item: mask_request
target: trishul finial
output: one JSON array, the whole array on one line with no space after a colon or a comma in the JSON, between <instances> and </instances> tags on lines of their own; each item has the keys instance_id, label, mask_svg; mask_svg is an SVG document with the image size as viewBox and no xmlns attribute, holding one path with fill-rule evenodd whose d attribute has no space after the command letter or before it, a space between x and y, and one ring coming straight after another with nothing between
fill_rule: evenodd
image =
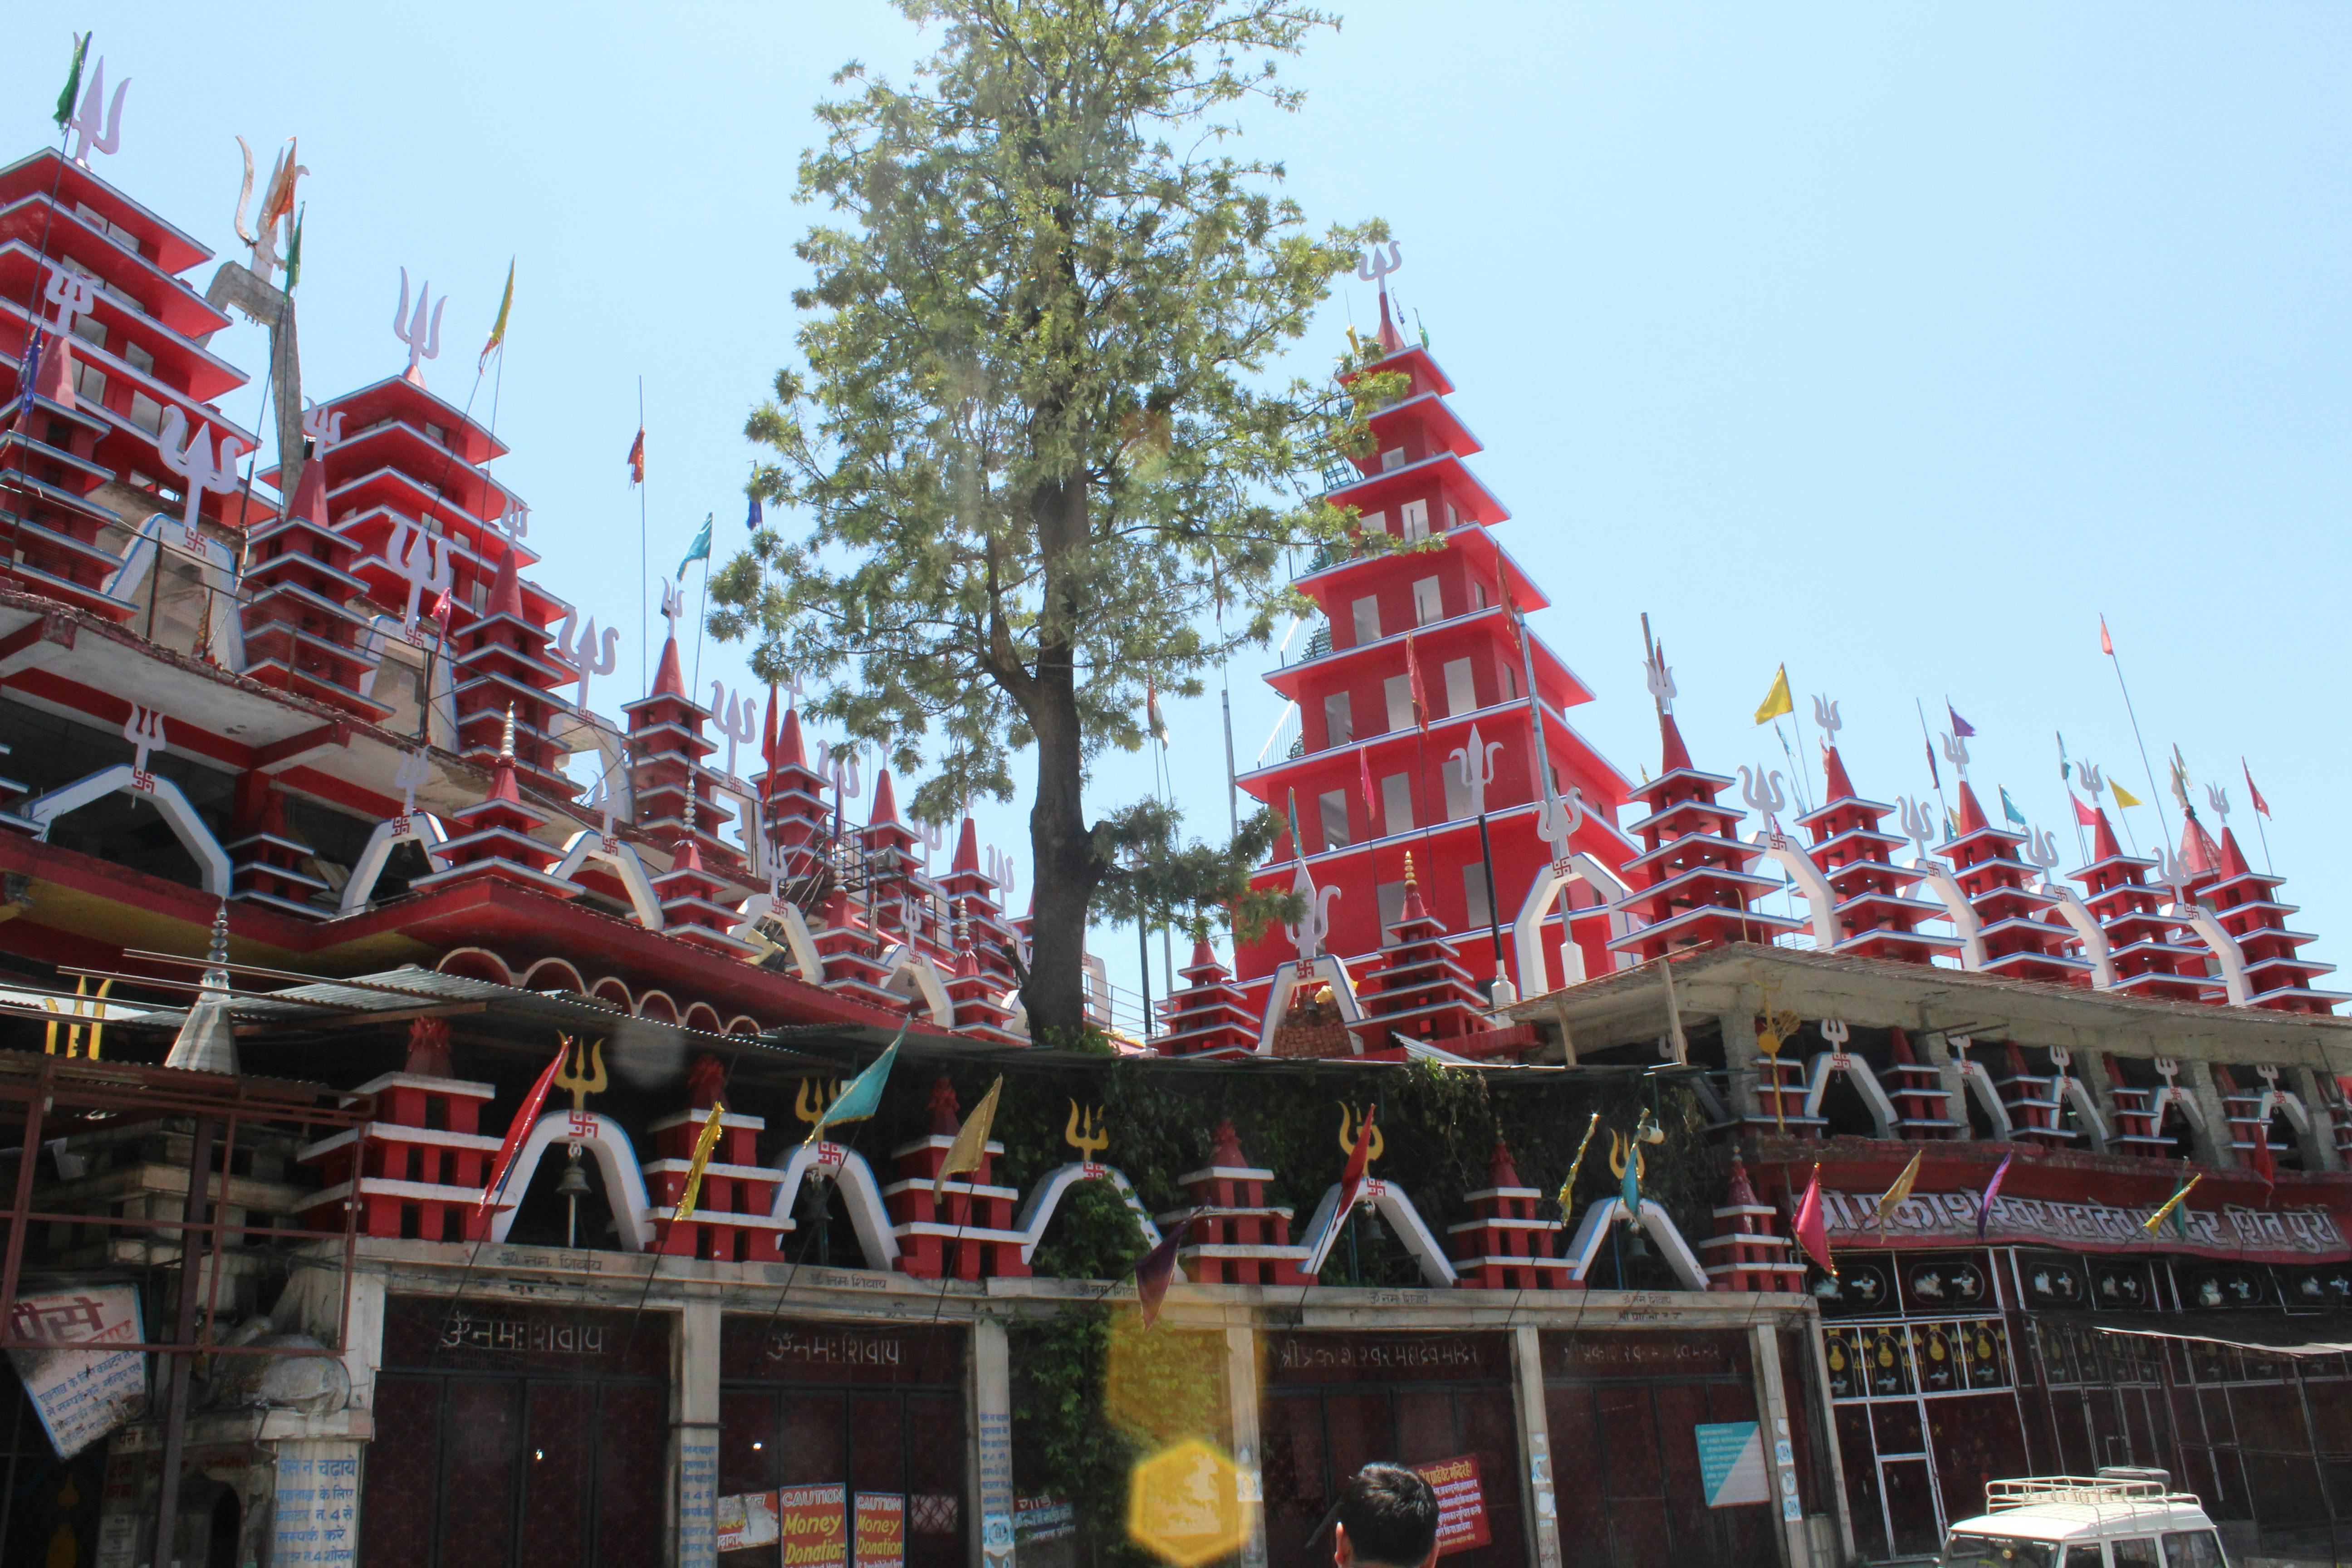
<instances>
[{"instance_id":1,"label":"trishul finial","mask_svg":"<svg viewBox=\"0 0 2352 1568\"><path fill-rule=\"evenodd\" d=\"M224 431L215 446L209 424L199 422L190 434L184 412L175 405L164 408L158 426L156 449L164 468L184 479L184 505L183 520L183 549L196 552L202 497L205 492L226 494L237 489L236 464L247 448L238 436Z\"/></svg>"},{"instance_id":2,"label":"trishul finial","mask_svg":"<svg viewBox=\"0 0 2352 1568\"><path fill-rule=\"evenodd\" d=\"M1659 642L1651 648L1645 665L1645 683L1656 704L1657 710L1662 716L1670 714L1676 689L1670 669L1664 659L1663 644Z\"/></svg>"},{"instance_id":3,"label":"trishul finial","mask_svg":"<svg viewBox=\"0 0 2352 1568\"><path fill-rule=\"evenodd\" d=\"M102 289L101 280L95 276L51 263L43 298L57 310L48 326L60 338L71 332L74 318L91 311Z\"/></svg>"},{"instance_id":4,"label":"trishul finial","mask_svg":"<svg viewBox=\"0 0 2352 1568\"><path fill-rule=\"evenodd\" d=\"M110 105L104 95L104 58L98 61L88 89L79 108L67 123L77 141L70 160L87 170L91 151L112 156L119 149L121 110L130 78L118 82ZM101 107L104 110L101 127Z\"/></svg>"},{"instance_id":5,"label":"trishul finial","mask_svg":"<svg viewBox=\"0 0 2352 1568\"><path fill-rule=\"evenodd\" d=\"M165 745L165 720L160 710L134 704L121 733L135 748L133 769L136 773L147 773L150 752Z\"/></svg>"},{"instance_id":6,"label":"trishul finial","mask_svg":"<svg viewBox=\"0 0 2352 1568\"><path fill-rule=\"evenodd\" d=\"M757 733L756 700L749 704L742 702L740 694L729 690L722 682L715 679L711 682L711 712L715 727L728 741L726 773L731 777L735 774L739 744L754 739Z\"/></svg>"},{"instance_id":7,"label":"trishul finial","mask_svg":"<svg viewBox=\"0 0 2352 1568\"><path fill-rule=\"evenodd\" d=\"M1336 886L1317 889L1303 859L1298 863L1294 880L1294 893L1302 899L1304 909L1303 919L1297 924L1286 924L1285 930L1302 964L1319 957L1329 931L1329 903L1339 896L1341 889Z\"/></svg>"},{"instance_id":8,"label":"trishul finial","mask_svg":"<svg viewBox=\"0 0 2352 1568\"><path fill-rule=\"evenodd\" d=\"M669 624L669 635L675 637L677 620L683 614L683 600L680 589L665 577L662 581L662 588L659 613Z\"/></svg>"},{"instance_id":9,"label":"trishul finial","mask_svg":"<svg viewBox=\"0 0 2352 1568\"><path fill-rule=\"evenodd\" d=\"M1074 1098L1070 1101L1070 1113L1065 1133L1065 1142L1078 1152L1081 1161L1091 1163L1097 1153L1108 1147L1109 1140L1104 1126L1105 1111L1102 1105L1082 1110Z\"/></svg>"},{"instance_id":10,"label":"trishul finial","mask_svg":"<svg viewBox=\"0 0 2352 1568\"><path fill-rule=\"evenodd\" d=\"M2103 772L2094 763L2085 761L2076 763L2078 775L2086 793L2095 801L2104 784Z\"/></svg>"},{"instance_id":11,"label":"trishul finial","mask_svg":"<svg viewBox=\"0 0 2352 1568\"><path fill-rule=\"evenodd\" d=\"M1923 800L1903 795L1898 798L1900 818L1906 834L1914 843L1917 863L1925 866L1930 859L1928 849L1936 826L1935 816Z\"/></svg>"},{"instance_id":12,"label":"trishul finial","mask_svg":"<svg viewBox=\"0 0 2352 1568\"><path fill-rule=\"evenodd\" d=\"M1565 799L1552 795L1548 787L1538 823L1538 837L1553 846L1553 858L1556 861L1569 855L1572 837L1580 828L1586 812L1580 786L1571 786Z\"/></svg>"},{"instance_id":13,"label":"trishul finial","mask_svg":"<svg viewBox=\"0 0 2352 1568\"><path fill-rule=\"evenodd\" d=\"M401 295L393 321L395 336L408 347L408 356L404 377L419 386L425 384L420 364L424 359L438 358L441 313L446 303L446 294L436 302L431 302L428 279L418 289L413 315L410 310L410 285L404 267L400 268ZM427 313L428 302L432 305L429 319Z\"/></svg>"},{"instance_id":14,"label":"trishul finial","mask_svg":"<svg viewBox=\"0 0 2352 1568\"><path fill-rule=\"evenodd\" d=\"M331 413L317 404L306 399L301 422L302 432L308 437L319 443L320 450L341 444L343 439L345 414L340 411Z\"/></svg>"},{"instance_id":15,"label":"trishul finial","mask_svg":"<svg viewBox=\"0 0 2352 1568\"><path fill-rule=\"evenodd\" d=\"M1813 710L1817 726L1825 733L1825 744L1835 745L1834 737L1842 726L1838 703L1817 693L1812 700Z\"/></svg>"},{"instance_id":16,"label":"trishul finial","mask_svg":"<svg viewBox=\"0 0 2352 1568\"><path fill-rule=\"evenodd\" d=\"M281 226L294 216L296 186L299 177L310 171L295 162L296 139L291 138L278 154L253 226L247 226L246 208L254 186L254 163L249 144L239 135L236 139L243 156L243 178L234 216L234 226L238 237L252 249L250 268L264 284L271 283L276 269L285 264L276 243Z\"/></svg>"},{"instance_id":17,"label":"trishul finial","mask_svg":"<svg viewBox=\"0 0 2352 1568\"><path fill-rule=\"evenodd\" d=\"M2208 783L2206 789L2209 805L2226 829L2226 819L2231 808L2226 788Z\"/></svg>"},{"instance_id":18,"label":"trishul finial","mask_svg":"<svg viewBox=\"0 0 2352 1568\"><path fill-rule=\"evenodd\" d=\"M574 638L574 628L578 612L576 608L568 610L565 621L558 632L550 651L556 659L578 672L575 706L581 712L588 711L588 693L593 677L612 674L616 667L616 629L608 627L603 630L601 646L598 641L598 627L593 616Z\"/></svg>"},{"instance_id":19,"label":"trishul finial","mask_svg":"<svg viewBox=\"0 0 2352 1568\"><path fill-rule=\"evenodd\" d=\"M2032 834L2024 849L2024 859L2044 871L2045 880L2060 861L2060 856L2053 834L2046 828Z\"/></svg>"},{"instance_id":20,"label":"trishul finial","mask_svg":"<svg viewBox=\"0 0 2352 1568\"><path fill-rule=\"evenodd\" d=\"M1396 241L1387 241L1387 254L1383 258L1380 243L1375 242L1365 256L1359 259L1356 271L1360 280L1373 283L1385 289L1385 278L1402 268L1401 247Z\"/></svg>"},{"instance_id":21,"label":"trishul finial","mask_svg":"<svg viewBox=\"0 0 2352 1568\"><path fill-rule=\"evenodd\" d=\"M1339 1132L1339 1142L1342 1151L1352 1156L1360 1127L1350 1107L1341 1101L1342 1116ZM1381 1158L1384 1152L1384 1133L1374 1117L1370 1127L1367 1149L1367 1166Z\"/></svg>"},{"instance_id":22,"label":"trishul finial","mask_svg":"<svg viewBox=\"0 0 2352 1568\"><path fill-rule=\"evenodd\" d=\"M1780 773L1759 767L1752 775L1748 768L1743 764L1738 770L1742 781L1743 798L1750 809L1764 816L1769 831L1778 832L1777 813L1786 807L1787 800Z\"/></svg>"},{"instance_id":23,"label":"trishul finial","mask_svg":"<svg viewBox=\"0 0 2352 1568\"><path fill-rule=\"evenodd\" d=\"M437 595L448 593L455 584L449 541L444 536L429 532L422 526L396 515L384 546L384 561L409 584L403 616L403 635L412 642L417 641L417 625L424 595L428 592Z\"/></svg>"},{"instance_id":24,"label":"trishul finial","mask_svg":"<svg viewBox=\"0 0 2352 1568\"><path fill-rule=\"evenodd\" d=\"M572 1109L575 1113L584 1111L587 1095L605 1090L608 1083L606 1068L602 1058L602 1040L587 1047L579 1047L570 1036L560 1036L560 1043L565 1054L565 1064L553 1080L555 1086L569 1090L572 1096Z\"/></svg>"},{"instance_id":25,"label":"trishul finial","mask_svg":"<svg viewBox=\"0 0 2352 1568\"><path fill-rule=\"evenodd\" d=\"M1448 761L1453 763L1469 795L1468 816L1476 816L1484 814L1486 789L1494 779L1494 754L1503 749L1501 742L1484 742L1475 722L1468 734L1466 746L1454 748L1448 754Z\"/></svg>"},{"instance_id":26,"label":"trishul finial","mask_svg":"<svg viewBox=\"0 0 2352 1568\"><path fill-rule=\"evenodd\" d=\"M821 1082L813 1079L803 1079L795 1102L794 1112L796 1119L813 1128L821 1122L840 1091L840 1084L837 1079Z\"/></svg>"},{"instance_id":27,"label":"trishul finial","mask_svg":"<svg viewBox=\"0 0 2352 1568\"><path fill-rule=\"evenodd\" d=\"M1969 754L1965 739L1952 732L1946 732L1942 738L1942 750L1945 756L1956 768L1961 780L1966 781L1968 774Z\"/></svg>"}]
</instances>

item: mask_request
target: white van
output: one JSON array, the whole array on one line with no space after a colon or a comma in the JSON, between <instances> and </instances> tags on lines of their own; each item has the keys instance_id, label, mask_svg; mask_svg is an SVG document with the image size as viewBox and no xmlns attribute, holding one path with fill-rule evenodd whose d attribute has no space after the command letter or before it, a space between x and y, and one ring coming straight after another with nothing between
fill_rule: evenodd
<instances>
[{"instance_id":1,"label":"white van","mask_svg":"<svg viewBox=\"0 0 2352 1568\"><path fill-rule=\"evenodd\" d=\"M1939 1561L1947 1568L2228 1568L2218 1532L2193 1494L2171 1492L2168 1475L2159 1470L2111 1468L2091 1478L2060 1476L1990 1481L1987 1486L1986 1513L1952 1525Z\"/></svg>"}]
</instances>

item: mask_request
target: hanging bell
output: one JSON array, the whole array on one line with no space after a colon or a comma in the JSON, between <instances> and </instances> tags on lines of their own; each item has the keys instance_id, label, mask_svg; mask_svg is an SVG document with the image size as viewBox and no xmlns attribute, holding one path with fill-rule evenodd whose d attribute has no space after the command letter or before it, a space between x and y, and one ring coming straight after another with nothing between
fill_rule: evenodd
<instances>
[{"instance_id":1,"label":"hanging bell","mask_svg":"<svg viewBox=\"0 0 2352 1568\"><path fill-rule=\"evenodd\" d=\"M555 1191L560 1194L573 1198L590 1195L592 1190L579 1158L575 1154L566 1167Z\"/></svg>"},{"instance_id":2,"label":"hanging bell","mask_svg":"<svg viewBox=\"0 0 2352 1568\"><path fill-rule=\"evenodd\" d=\"M1627 1258L1634 1259L1647 1259L1653 1256L1644 1231L1635 1228L1625 1248Z\"/></svg>"}]
</instances>

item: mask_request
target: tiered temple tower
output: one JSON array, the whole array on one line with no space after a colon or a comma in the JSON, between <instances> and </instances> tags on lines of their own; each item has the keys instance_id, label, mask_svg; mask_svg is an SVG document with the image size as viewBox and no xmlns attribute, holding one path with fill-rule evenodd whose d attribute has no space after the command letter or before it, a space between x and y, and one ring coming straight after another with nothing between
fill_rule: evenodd
<instances>
[{"instance_id":1,"label":"tiered temple tower","mask_svg":"<svg viewBox=\"0 0 2352 1568\"><path fill-rule=\"evenodd\" d=\"M12 411L0 443L0 573L26 589L123 622L142 616L147 607L122 574L129 542L118 530L158 511L183 519L186 488L160 437L175 413L182 448L202 428L209 459L230 468L257 439L211 406L247 379L202 343L230 322L180 276L212 258L210 250L85 167L49 148L0 170L0 374ZM224 482L198 487L198 528L236 534L244 523L235 486ZM18 410L28 336L37 331L44 341L35 401Z\"/></svg>"},{"instance_id":2,"label":"tiered temple tower","mask_svg":"<svg viewBox=\"0 0 2352 1568\"><path fill-rule=\"evenodd\" d=\"M2215 918L2237 942L2244 957L2251 1005L2283 1011L2327 1014L2347 995L2314 990L2312 982L2336 966L2297 957L2298 950L2316 938L2287 929L2284 919L2298 909L2277 901L2273 895L2284 879L2252 872L2231 829L2224 824L2214 877L2202 896L2215 910Z\"/></svg>"},{"instance_id":3,"label":"tiered temple tower","mask_svg":"<svg viewBox=\"0 0 2352 1568\"><path fill-rule=\"evenodd\" d=\"M2147 885L2146 876L2156 862L2123 854L2104 806L2095 813L2092 863L2071 874L2086 888L2085 905L2106 934L2119 993L2190 1003L2206 999L2215 989L2207 973L2208 955L2203 947L2179 942L2179 925L2164 913L2168 901L2164 889Z\"/></svg>"},{"instance_id":4,"label":"tiered temple tower","mask_svg":"<svg viewBox=\"0 0 2352 1568\"><path fill-rule=\"evenodd\" d=\"M1536 833L1543 801L1536 727L1559 794L1579 789L1589 807L1572 844L1613 871L1631 847L1612 824L1629 782L1567 725L1562 714L1591 696L1579 678L1531 633L1521 649L1512 612L1539 609L1549 601L1497 542L1494 531L1509 514L1464 462L1482 447L1445 402L1454 387L1428 352L1396 331L1383 289L1379 341L1341 378L1396 377L1396 389L1369 418L1372 438L1327 498L1356 512L1358 533L1415 548L1330 551L1294 584L1318 605L1325 620L1300 658L1265 678L1297 706L1297 739L1289 754L1241 775L1240 787L1281 814L1295 796L1304 846L1283 834L1255 883L1288 889L1301 851L1317 887L1339 889L1323 949L1349 963L1374 952L1403 910L1405 849L1420 865L1426 911L1466 945L1497 923L1507 934L1555 853ZM1258 1006L1287 950L1279 932L1236 948L1234 973ZM1587 973L1612 968L1598 921L1577 932ZM1484 804L1492 840L1496 904L1489 909L1476 807ZM1484 996L1493 978L1490 951L1462 950ZM1517 952L1507 942L1506 974L1520 992L1545 988L1517 972ZM1547 952L1563 934L1556 908L1540 927Z\"/></svg>"},{"instance_id":5,"label":"tiered temple tower","mask_svg":"<svg viewBox=\"0 0 2352 1568\"><path fill-rule=\"evenodd\" d=\"M1981 924L1985 973L2058 984L2089 984L2092 963L2069 951L2077 942L2072 929L2046 916L2059 900L2037 888L2037 868L2017 858L2029 836L1990 826L1969 780L1959 780L1959 836L1941 848L1951 862L1954 880L1969 900Z\"/></svg>"},{"instance_id":6,"label":"tiered temple tower","mask_svg":"<svg viewBox=\"0 0 2352 1568\"><path fill-rule=\"evenodd\" d=\"M1896 807L1858 797L1835 744L1823 746L1823 764L1828 798L1822 806L1795 819L1813 838L1808 853L1838 899L1832 911L1843 934L1834 951L1854 956L1927 963L1958 948L1955 937L1918 931L1921 921L1940 920L1945 912L1936 904L1906 896L1903 890L1917 883L1923 873L1896 866L1892 854L1906 841L1884 830L1880 824Z\"/></svg>"},{"instance_id":7,"label":"tiered temple tower","mask_svg":"<svg viewBox=\"0 0 2352 1568\"><path fill-rule=\"evenodd\" d=\"M1661 775L1632 793L1650 812L1632 826L1644 849L1624 864L1634 887L1622 905L1643 922L1610 945L1645 963L1685 950L1743 942L1769 944L1781 933L1801 929L1802 921L1753 909L1751 902L1780 888L1780 881L1748 870L1762 852L1736 836L1745 812L1717 804L1717 796L1735 781L1696 770L1664 698L1659 710L1662 742ZM1660 654L1654 656L1654 686L1671 690Z\"/></svg>"}]
</instances>

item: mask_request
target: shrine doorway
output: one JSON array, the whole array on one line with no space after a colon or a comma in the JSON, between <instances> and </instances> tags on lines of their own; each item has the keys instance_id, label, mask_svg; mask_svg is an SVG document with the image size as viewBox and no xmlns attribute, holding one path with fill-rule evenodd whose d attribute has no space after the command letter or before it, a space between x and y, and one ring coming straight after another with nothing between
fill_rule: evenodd
<instances>
[{"instance_id":1,"label":"shrine doorway","mask_svg":"<svg viewBox=\"0 0 2352 1568\"><path fill-rule=\"evenodd\" d=\"M968 1560L968 1424L965 1388L967 1330L961 1327L844 1324L729 1314L721 1321L719 1493L721 1498L775 1494L777 1516L843 1544L837 1562L885 1561L913 1568L955 1568ZM719 1553L722 1568L768 1568L779 1560L777 1543Z\"/></svg>"},{"instance_id":2,"label":"shrine doorway","mask_svg":"<svg viewBox=\"0 0 2352 1568\"><path fill-rule=\"evenodd\" d=\"M383 1369L375 1383L375 1436L366 1455L361 1508L361 1563L373 1568L500 1568L526 1561L540 1568L635 1568L663 1560L669 1416L670 1315L489 1301L459 1305L439 1300L393 1297L386 1305Z\"/></svg>"},{"instance_id":3,"label":"shrine doorway","mask_svg":"<svg viewBox=\"0 0 2352 1568\"><path fill-rule=\"evenodd\" d=\"M1327 1561L1332 1549L1328 1534L1310 1542L1350 1477L1369 1461L1396 1462L1441 1478L1441 1542L1447 1568L1523 1568L1529 1559L1519 1479L1522 1470L1514 1394L1512 1341L1503 1333L1301 1333L1270 1335L1261 1416L1268 1561L1278 1563Z\"/></svg>"},{"instance_id":4,"label":"shrine doorway","mask_svg":"<svg viewBox=\"0 0 2352 1568\"><path fill-rule=\"evenodd\" d=\"M1628 1568L1669 1562L1682 1568L1758 1568L1779 1563L1778 1511L1758 1489L1750 1501L1710 1503L1702 1450L1706 1431L1759 1422L1749 1338L1738 1331L1611 1331L1596 1332L1546 1332L1540 1337L1546 1405L1560 1511L1559 1531L1565 1568Z\"/></svg>"}]
</instances>

